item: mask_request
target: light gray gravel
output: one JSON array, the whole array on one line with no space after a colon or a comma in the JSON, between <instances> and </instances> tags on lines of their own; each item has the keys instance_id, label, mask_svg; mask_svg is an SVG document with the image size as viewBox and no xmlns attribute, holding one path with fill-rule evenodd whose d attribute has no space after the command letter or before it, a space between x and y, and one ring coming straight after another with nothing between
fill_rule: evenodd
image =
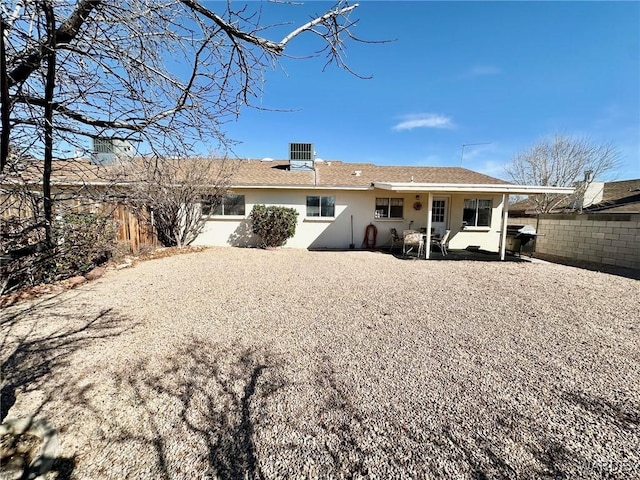
<instances>
[{"instance_id":1,"label":"light gray gravel","mask_svg":"<svg viewBox=\"0 0 640 480\"><path fill-rule=\"evenodd\" d=\"M1 313L1 357L11 388L5 388L3 410L15 388L15 404L9 409L9 417L31 414L47 417L59 428L61 447L52 478L108 479L137 478L171 479L256 478L639 478L640 472L640 281L553 264L452 261L407 261L374 252L312 252L290 249L272 251L222 248L145 262L61 294L4 309Z\"/></svg>"}]
</instances>

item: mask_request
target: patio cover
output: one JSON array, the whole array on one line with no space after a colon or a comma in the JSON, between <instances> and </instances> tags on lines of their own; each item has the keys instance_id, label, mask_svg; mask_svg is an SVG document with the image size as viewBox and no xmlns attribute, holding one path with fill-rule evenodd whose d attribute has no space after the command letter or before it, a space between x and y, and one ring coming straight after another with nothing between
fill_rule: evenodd
<instances>
[{"instance_id":1,"label":"patio cover","mask_svg":"<svg viewBox=\"0 0 640 480\"><path fill-rule=\"evenodd\" d=\"M401 193L428 192L428 205L433 205L433 193L459 193L502 194L503 211L500 234L500 259L505 260L506 242L506 234L508 218L508 203L510 194L523 195L548 194L559 194L570 195L576 190L572 187L537 186L506 184L457 184L435 183L404 182L400 183L392 182L373 182L372 187ZM432 216L432 209L428 208L427 214L426 245L425 256L428 260L430 253Z\"/></svg>"},{"instance_id":2,"label":"patio cover","mask_svg":"<svg viewBox=\"0 0 640 480\"><path fill-rule=\"evenodd\" d=\"M574 192L574 187L539 186L505 184L464 184L442 183L429 183L407 182L400 183L388 182L373 182L372 186L376 188L404 193L419 192L424 192L477 193L513 194L520 195L551 194L563 194L568 195Z\"/></svg>"}]
</instances>

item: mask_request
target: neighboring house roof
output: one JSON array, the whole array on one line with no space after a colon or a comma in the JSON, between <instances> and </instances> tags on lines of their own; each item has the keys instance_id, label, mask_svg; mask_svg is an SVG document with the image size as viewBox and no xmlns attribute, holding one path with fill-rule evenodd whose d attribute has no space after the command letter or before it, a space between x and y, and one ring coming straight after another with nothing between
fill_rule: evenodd
<instances>
[{"instance_id":1,"label":"neighboring house roof","mask_svg":"<svg viewBox=\"0 0 640 480\"><path fill-rule=\"evenodd\" d=\"M509 211L510 215L514 215L535 214L535 210L536 206L535 202L531 198L528 198L509 204ZM559 207L559 211L564 211L564 207Z\"/></svg>"},{"instance_id":2,"label":"neighboring house roof","mask_svg":"<svg viewBox=\"0 0 640 480\"><path fill-rule=\"evenodd\" d=\"M624 213L640 213L640 179L628 180L604 183L602 198L598 203L587 206L583 208L583 212ZM509 208L510 212L516 214L520 213L529 214L535 213L535 204L532 199L527 199L511 204ZM569 202L557 206L552 213L563 213L573 209Z\"/></svg>"},{"instance_id":3,"label":"neighboring house roof","mask_svg":"<svg viewBox=\"0 0 640 480\"><path fill-rule=\"evenodd\" d=\"M105 182L111 180L111 173L104 167L91 164L89 159L73 159L71 160L55 160L52 164L52 169L51 180L52 184L73 184ZM38 184L42 181L44 166L44 162L34 159L29 159L24 162L13 163L3 172L2 181L7 182L18 181L31 184L32 183Z\"/></svg>"},{"instance_id":4,"label":"neighboring house roof","mask_svg":"<svg viewBox=\"0 0 640 480\"><path fill-rule=\"evenodd\" d=\"M607 182L604 184L603 199L598 203L587 207L583 210L592 212L601 211L605 211L608 213L640 213L640 179L629 180L613 182Z\"/></svg>"}]
</instances>

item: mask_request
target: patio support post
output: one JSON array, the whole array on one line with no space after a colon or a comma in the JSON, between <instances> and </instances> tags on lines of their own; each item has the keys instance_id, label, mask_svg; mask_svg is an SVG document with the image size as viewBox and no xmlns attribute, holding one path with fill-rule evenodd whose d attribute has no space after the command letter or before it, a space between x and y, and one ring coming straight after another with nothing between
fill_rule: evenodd
<instances>
[{"instance_id":1,"label":"patio support post","mask_svg":"<svg viewBox=\"0 0 640 480\"><path fill-rule=\"evenodd\" d=\"M430 259L431 241L432 216L433 197L433 193L429 192L428 194L427 223L425 245L425 259Z\"/></svg>"},{"instance_id":2,"label":"patio support post","mask_svg":"<svg viewBox=\"0 0 640 480\"><path fill-rule=\"evenodd\" d=\"M503 212L501 229L500 238L500 258L503 262L505 260L506 244L506 238L508 218L508 210L509 194L502 194Z\"/></svg>"}]
</instances>

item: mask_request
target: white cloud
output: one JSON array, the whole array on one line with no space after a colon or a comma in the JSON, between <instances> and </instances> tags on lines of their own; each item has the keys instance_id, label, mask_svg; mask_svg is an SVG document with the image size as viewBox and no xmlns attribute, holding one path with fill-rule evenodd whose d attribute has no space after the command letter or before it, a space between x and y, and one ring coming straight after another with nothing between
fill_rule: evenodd
<instances>
[{"instance_id":1,"label":"white cloud","mask_svg":"<svg viewBox=\"0 0 640 480\"><path fill-rule=\"evenodd\" d=\"M406 115L400 118L404 119L395 125L392 130L399 130L397 131L410 130L417 128L455 128L451 118L442 115L431 113L420 114Z\"/></svg>"},{"instance_id":2,"label":"white cloud","mask_svg":"<svg viewBox=\"0 0 640 480\"><path fill-rule=\"evenodd\" d=\"M507 179L507 175L505 169L507 163L495 161L496 160L486 160L477 164L463 165L464 168L468 168L487 175L494 177L503 179Z\"/></svg>"}]
</instances>

